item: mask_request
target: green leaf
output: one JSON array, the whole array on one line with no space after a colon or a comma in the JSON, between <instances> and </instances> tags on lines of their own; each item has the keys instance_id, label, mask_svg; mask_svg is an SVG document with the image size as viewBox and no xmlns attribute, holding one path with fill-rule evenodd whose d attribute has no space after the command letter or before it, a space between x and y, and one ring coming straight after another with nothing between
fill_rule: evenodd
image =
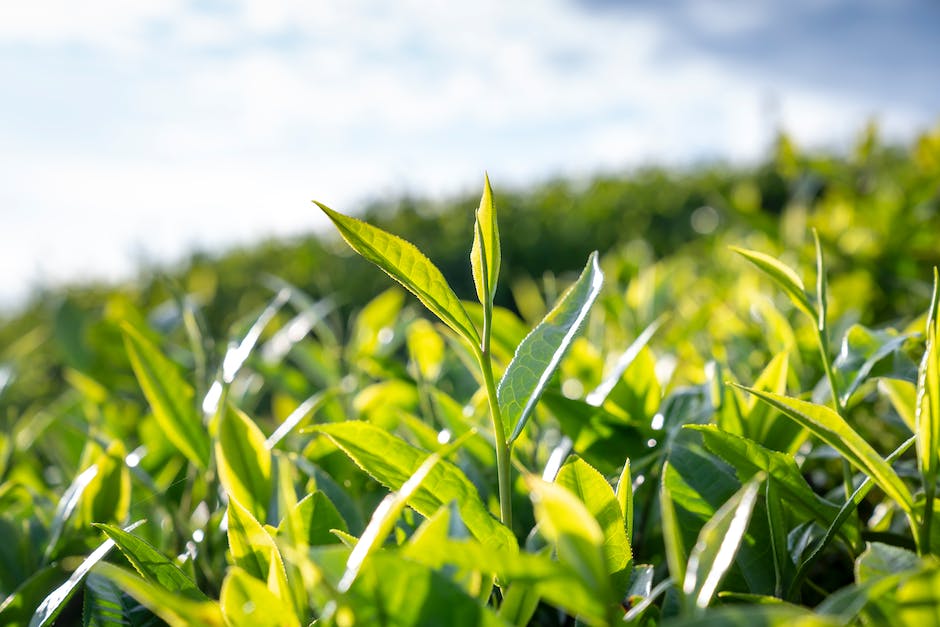
<instances>
[{"instance_id":1,"label":"green leaf","mask_svg":"<svg viewBox=\"0 0 940 627\"><path fill-rule=\"evenodd\" d=\"M219 479L227 493L250 510L255 518L265 522L273 491L271 466L272 462L271 453L265 442L265 436L250 418L234 406L229 405L225 409L218 426L218 440L216 444L216 456Z\"/></svg>"},{"instance_id":2,"label":"green leaf","mask_svg":"<svg viewBox=\"0 0 940 627\"><path fill-rule=\"evenodd\" d=\"M496 209L493 202L492 191L488 177L485 176L483 195L475 215L474 236L470 257L473 277L479 301L485 306L491 306L496 290L500 268L501 254Z\"/></svg>"},{"instance_id":3,"label":"green leaf","mask_svg":"<svg viewBox=\"0 0 940 627\"><path fill-rule=\"evenodd\" d=\"M619 479L616 490L616 497L624 519L627 538L628 542L632 542L633 534L634 502L633 488L631 472L631 463L628 458L625 463Z\"/></svg>"},{"instance_id":4,"label":"green leaf","mask_svg":"<svg viewBox=\"0 0 940 627\"><path fill-rule=\"evenodd\" d=\"M97 464L92 464L76 476L69 485L58 502L50 527L49 535L44 556L45 561L51 560L55 555L67 525L85 498L85 493L99 472Z\"/></svg>"},{"instance_id":5,"label":"green leaf","mask_svg":"<svg viewBox=\"0 0 940 627\"><path fill-rule=\"evenodd\" d=\"M169 591L158 585L150 583L129 571L109 563L101 563L95 568L95 572L109 579L151 611L165 621L172 627L190 627L194 625L200 625L208 627L222 627L224 623L218 603L214 601L196 601Z\"/></svg>"},{"instance_id":6,"label":"green leaf","mask_svg":"<svg viewBox=\"0 0 940 627\"><path fill-rule=\"evenodd\" d=\"M833 365L842 382L839 387L843 390L840 401L845 407L853 395L865 381L874 376L890 377L896 379L913 381L916 377L916 366L902 350L913 334L898 334L892 330L874 331L856 323L846 331L839 354Z\"/></svg>"},{"instance_id":7,"label":"green leaf","mask_svg":"<svg viewBox=\"0 0 940 627\"><path fill-rule=\"evenodd\" d=\"M504 590L524 589L532 592L514 600L521 605L515 609L524 614L523 606L532 603L533 594L564 610L595 623L605 616L605 609L594 588L585 583L571 566L550 559L545 553L509 552L486 546L475 540L453 532L462 523L452 512L452 507L444 506L418 529L402 550L403 556L439 571L449 564L465 572L481 572L498 578Z\"/></svg>"},{"instance_id":8,"label":"green leaf","mask_svg":"<svg viewBox=\"0 0 940 627\"><path fill-rule=\"evenodd\" d=\"M201 470L206 470L209 464L210 450L209 440L193 401L194 391L182 378L176 365L160 353L158 349L136 329L126 322L121 325L126 350L137 379L162 431L170 442Z\"/></svg>"},{"instance_id":9,"label":"green leaf","mask_svg":"<svg viewBox=\"0 0 940 627\"><path fill-rule=\"evenodd\" d=\"M878 388L889 400L900 418L912 433L916 433L917 393L915 384L904 380L888 379L881 379L878 383Z\"/></svg>"},{"instance_id":10,"label":"green leaf","mask_svg":"<svg viewBox=\"0 0 940 627\"><path fill-rule=\"evenodd\" d=\"M358 253L376 265L418 297L424 305L457 333L475 346L480 344L479 334L458 299L442 274L413 244L357 219L342 215L316 201L318 206L335 225L346 242Z\"/></svg>"},{"instance_id":11,"label":"green leaf","mask_svg":"<svg viewBox=\"0 0 940 627\"><path fill-rule=\"evenodd\" d=\"M291 603L291 594L282 557L274 540L265 528L254 518L250 512L234 498L230 496L227 511L229 548L235 565L242 568L255 578L266 581L270 590L286 604Z\"/></svg>"},{"instance_id":12,"label":"green leaf","mask_svg":"<svg viewBox=\"0 0 940 627\"><path fill-rule=\"evenodd\" d=\"M621 380L624 374L642 352L658 329L669 319L669 314L662 314L645 328L621 355L613 368L599 385L586 396L585 401L589 404L595 406L602 405L610 393Z\"/></svg>"},{"instance_id":13,"label":"green leaf","mask_svg":"<svg viewBox=\"0 0 940 627\"><path fill-rule=\"evenodd\" d=\"M673 498L671 489L667 481L668 460L663 466L662 477L660 484L660 510L662 525L662 532L664 547L669 573L672 579L677 582L682 581L686 578L687 553Z\"/></svg>"},{"instance_id":14,"label":"green leaf","mask_svg":"<svg viewBox=\"0 0 940 627\"><path fill-rule=\"evenodd\" d=\"M445 345L443 340L430 322L423 318L418 318L409 325L407 331L407 345L409 353L420 377L425 381L432 382L436 381L441 372L445 357Z\"/></svg>"},{"instance_id":15,"label":"green leaf","mask_svg":"<svg viewBox=\"0 0 940 627\"><path fill-rule=\"evenodd\" d=\"M47 596L49 590L57 588L66 580L69 574L58 562L36 572L18 586L0 605L0 625L26 625L43 599Z\"/></svg>"},{"instance_id":16,"label":"green leaf","mask_svg":"<svg viewBox=\"0 0 940 627\"><path fill-rule=\"evenodd\" d=\"M131 484L130 471L125 463L126 449L120 441L116 440L109 444L107 450L96 457L94 465L99 469L80 498L80 511L79 521L83 526L97 521L124 521L128 516L131 497Z\"/></svg>"},{"instance_id":17,"label":"green leaf","mask_svg":"<svg viewBox=\"0 0 940 627\"><path fill-rule=\"evenodd\" d=\"M346 523L334 505L324 493L318 490L308 495L298 502L295 508L285 514L278 528L278 537L283 536L298 546L313 546L338 543L337 537L330 531L336 529L344 532L348 531Z\"/></svg>"},{"instance_id":18,"label":"green leaf","mask_svg":"<svg viewBox=\"0 0 940 627\"><path fill-rule=\"evenodd\" d=\"M263 627L299 627L300 623L296 615L276 596L271 592L263 582L251 576L238 566L233 566L228 572L223 582L220 597L220 605L226 624L232 627L252 626Z\"/></svg>"},{"instance_id":19,"label":"green leaf","mask_svg":"<svg viewBox=\"0 0 940 627\"><path fill-rule=\"evenodd\" d=\"M802 281L798 275L790 268L772 256L759 252L731 246L731 249L744 257L773 279L787 294L795 305L815 321L817 321L817 315L809 299Z\"/></svg>"},{"instance_id":20,"label":"green leaf","mask_svg":"<svg viewBox=\"0 0 940 627\"><path fill-rule=\"evenodd\" d=\"M626 532L626 526L623 513L614 491L601 474L582 459L573 457L561 467L555 480L556 484L565 488L577 496L600 526L604 536L603 550L608 573L618 573L626 571L632 560L632 553ZM626 577L622 582L626 584Z\"/></svg>"},{"instance_id":21,"label":"green leaf","mask_svg":"<svg viewBox=\"0 0 940 627\"><path fill-rule=\"evenodd\" d=\"M206 600L207 598L195 584L176 564L148 542L116 526L104 524L93 525L104 532L118 547L127 559L143 578L170 591L194 600Z\"/></svg>"},{"instance_id":22,"label":"green leaf","mask_svg":"<svg viewBox=\"0 0 940 627\"><path fill-rule=\"evenodd\" d=\"M369 423L351 421L317 426L309 430L325 434L361 468L376 480L391 490L398 490L430 455ZM463 520L473 535L486 545L515 551L517 545L513 534L489 513L479 496L476 488L461 470L445 460L436 465L429 474L427 485L418 489L407 503L426 518L451 501L457 501Z\"/></svg>"},{"instance_id":23,"label":"green leaf","mask_svg":"<svg viewBox=\"0 0 940 627\"><path fill-rule=\"evenodd\" d=\"M794 574L794 563L790 556L788 542L788 529L787 520L784 508L784 501L781 497L780 490L772 479L768 478L765 484L765 500L773 560L775 577L774 598L778 599L782 598L792 581Z\"/></svg>"},{"instance_id":24,"label":"green leaf","mask_svg":"<svg viewBox=\"0 0 940 627\"><path fill-rule=\"evenodd\" d=\"M554 307L522 342L517 349L498 386L497 394L506 432L510 444L518 437L535 407L538 400L585 321L589 311L599 294L603 281L603 275L598 264L597 253L593 252L590 257L580 277L560 298Z\"/></svg>"},{"instance_id":25,"label":"green leaf","mask_svg":"<svg viewBox=\"0 0 940 627\"><path fill-rule=\"evenodd\" d=\"M817 615L807 609L790 604L778 603L742 606L730 606L708 611L698 616L692 616L664 622L664 627L840 627L844 624L837 619Z\"/></svg>"},{"instance_id":26,"label":"green leaf","mask_svg":"<svg viewBox=\"0 0 940 627\"><path fill-rule=\"evenodd\" d=\"M555 546L560 562L571 567L589 588L593 588L600 597L608 602L614 601L604 555L604 532L589 511L575 495L559 485L548 483L534 476L527 476L526 480L534 507L536 520L544 537Z\"/></svg>"},{"instance_id":27,"label":"green leaf","mask_svg":"<svg viewBox=\"0 0 940 627\"><path fill-rule=\"evenodd\" d=\"M853 429L837 414L831 409L808 402L771 393L756 390L735 384L775 407L838 451L854 466L871 477L876 484L906 512L912 513L914 509L912 496L909 490L889 464Z\"/></svg>"},{"instance_id":28,"label":"green leaf","mask_svg":"<svg viewBox=\"0 0 940 627\"><path fill-rule=\"evenodd\" d=\"M803 439L800 435L802 431L801 427L783 416L770 406L752 397L746 407L743 425L743 435L773 450L790 452L801 444ZM758 377L753 386L756 389L782 394L786 393L786 386L789 369L789 355L786 350L775 355Z\"/></svg>"},{"instance_id":29,"label":"green leaf","mask_svg":"<svg viewBox=\"0 0 940 627\"><path fill-rule=\"evenodd\" d=\"M860 556L855 560L855 578L857 583L861 584L887 576L917 570L921 565L921 561L916 554L908 550L878 542L872 542Z\"/></svg>"},{"instance_id":30,"label":"green leaf","mask_svg":"<svg viewBox=\"0 0 940 627\"><path fill-rule=\"evenodd\" d=\"M397 627L429 627L440 625L459 627L507 627L505 623L489 608L482 605L446 576L424 565L405 559L394 552L378 552L369 562L344 600L357 625L393 625Z\"/></svg>"},{"instance_id":31,"label":"green leaf","mask_svg":"<svg viewBox=\"0 0 940 627\"><path fill-rule=\"evenodd\" d=\"M69 577L66 581L46 596L36 609L29 623L29 627L43 627L52 623L68 601L74 594L90 570L111 551L116 544L108 538L98 546L92 553L87 556ZM144 522L139 521L129 526L128 530L135 528Z\"/></svg>"},{"instance_id":32,"label":"green leaf","mask_svg":"<svg viewBox=\"0 0 940 627\"><path fill-rule=\"evenodd\" d=\"M733 563L746 531L759 492L759 483L763 478L759 477L743 486L737 493L722 506L700 531L697 542L690 553L683 586L684 593L695 606L701 609L707 608L715 595L723 578Z\"/></svg>"},{"instance_id":33,"label":"green leaf","mask_svg":"<svg viewBox=\"0 0 940 627\"><path fill-rule=\"evenodd\" d=\"M923 477L929 515L924 526L930 525L932 515L932 500L934 496L937 473L938 454L937 450L940 445L940 321L937 316L937 308L940 297L940 279L935 268L934 277L934 291L927 324L927 346L919 369L915 415L915 428L917 457L919 469ZM929 529L924 529L925 537L929 538Z\"/></svg>"},{"instance_id":34,"label":"green leaf","mask_svg":"<svg viewBox=\"0 0 940 627\"><path fill-rule=\"evenodd\" d=\"M735 468L742 483L748 481L759 472L766 472L785 496L789 507L794 509L806 516L812 517L825 527L832 523L839 511L839 507L819 497L807 483L792 456L765 448L754 441L719 430L715 425L690 425L684 428L698 431L702 435L705 446L716 455ZM857 534L849 536L851 542L857 541Z\"/></svg>"},{"instance_id":35,"label":"green leaf","mask_svg":"<svg viewBox=\"0 0 940 627\"><path fill-rule=\"evenodd\" d=\"M386 496L375 509L369 523L350 554L347 562L346 569L337 587L341 594L349 590L367 559L378 550L391 532L409 500L413 498L435 467L442 460L438 454L431 454L405 482L399 490Z\"/></svg>"},{"instance_id":36,"label":"green leaf","mask_svg":"<svg viewBox=\"0 0 940 627\"><path fill-rule=\"evenodd\" d=\"M86 578L83 597L82 627L158 627L163 624L156 616L132 597L120 589L114 582L95 572L90 572Z\"/></svg>"}]
</instances>

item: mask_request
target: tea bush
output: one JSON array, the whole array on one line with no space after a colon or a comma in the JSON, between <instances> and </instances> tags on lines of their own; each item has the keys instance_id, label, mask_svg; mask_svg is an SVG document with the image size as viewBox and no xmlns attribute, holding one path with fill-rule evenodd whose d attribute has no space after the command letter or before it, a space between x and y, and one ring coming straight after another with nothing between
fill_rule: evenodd
<instances>
[{"instance_id":1,"label":"tea bush","mask_svg":"<svg viewBox=\"0 0 940 627\"><path fill-rule=\"evenodd\" d=\"M848 158L801 155L782 137L773 162L752 172L712 169L678 175L653 172L581 186L557 181L527 194L493 195L488 180L475 214L461 201L448 210L411 203L388 215L373 209L361 221L320 206L353 251L386 272L396 283L327 239L276 248L194 261L176 276L118 290L104 287L44 295L0 332L0 529L0 624L172 625L537 625L940 624L940 529L935 520L940 398L935 235L940 197L940 134L927 134L907 150L880 146L870 130Z\"/></svg>"}]
</instances>

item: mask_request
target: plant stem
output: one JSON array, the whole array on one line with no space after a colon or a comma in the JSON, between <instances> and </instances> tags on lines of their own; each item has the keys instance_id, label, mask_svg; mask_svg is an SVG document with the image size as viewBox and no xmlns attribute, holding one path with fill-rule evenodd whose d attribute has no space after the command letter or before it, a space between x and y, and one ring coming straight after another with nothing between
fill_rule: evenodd
<instances>
[{"instance_id":1,"label":"plant stem","mask_svg":"<svg viewBox=\"0 0 940 627\"><path fill-rule=\"evenodd\" d=\"M482 345L477 354L485 385L493 426L496 447L497 467L501 522L508 527L512 529L511 456L511 446L507 443L505 429L498 401L497 390L493 374L490 342L492 319L492 305L486 302L483 313Z\"/></svg>"}]
</instances>

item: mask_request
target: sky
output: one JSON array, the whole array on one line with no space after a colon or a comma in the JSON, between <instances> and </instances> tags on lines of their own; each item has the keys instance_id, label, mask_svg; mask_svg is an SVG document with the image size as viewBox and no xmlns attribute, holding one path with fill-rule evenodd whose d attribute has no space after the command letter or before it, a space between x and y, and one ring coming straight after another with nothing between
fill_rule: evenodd
<instances>
[{"instance_id":1,"label":"sky","mask_svg":"<svg viewBox=\"0 0 940 627\"><path fill-rule=\"evenodd\" d=\"M844 149L871 118L878 121L886 137L902 141L940 122L940 5L930 0L570 0L442 2L414 1L221 0L34 0L0 5L0 307L19 303L38 285L89 278L118 279L134 275L142 260L168 264L196 248L211 250L319 229L324 225L311 199L351 213L368 201L408 193L439 198L479 189L486 170L495 186L519 186L560 175L580 176L648 164L680 165L714 159L750 163L764 156L778 127L805 145Z\"/></svg>"}]
</instances>

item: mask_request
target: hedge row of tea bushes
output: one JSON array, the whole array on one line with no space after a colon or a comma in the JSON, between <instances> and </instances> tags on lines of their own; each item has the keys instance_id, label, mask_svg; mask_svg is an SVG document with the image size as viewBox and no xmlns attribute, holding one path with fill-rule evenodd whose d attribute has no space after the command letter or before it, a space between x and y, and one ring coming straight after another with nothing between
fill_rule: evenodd
<instances>
[{"instance_id":1,"label":"hedge row of tea bushes","mask_svg":"<svg viewBox=\"0 0 940 627\"><path fill-rule=\"evenodd\" d=\"M511 450L510 523L501 508L496 438L477 350L334 236L268 243L216 257L196 255L179 269L148 274L131 285L82 287L44 292L0 327L0 624L182 624L275 625L594 624L827 624L940 624L940 529L933 517L940 415L940 362L931 312L933 267L940 263L940 131L902 147L883 146L869 128L848 156L804 154L783 136L768 163L750 170L708 166L681 172L654 170L505 191L493 172L502 262L486 353L498 380L529 331L577 310L567 291L593 249L602 255L587 281L605 277L596 302ZM462 300L477 300L468 264L478 197L443 203L406 199L367 208L365 220L419 245ZM468 317L481 329L487 306L465 304Z\"/></svg>"}]
</instances>

